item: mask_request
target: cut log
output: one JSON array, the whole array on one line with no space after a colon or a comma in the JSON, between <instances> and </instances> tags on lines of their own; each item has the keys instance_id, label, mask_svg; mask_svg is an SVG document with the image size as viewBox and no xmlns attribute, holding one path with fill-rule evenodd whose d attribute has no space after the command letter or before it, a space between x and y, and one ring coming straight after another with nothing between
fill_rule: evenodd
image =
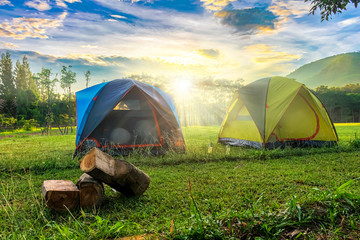
<instances>
[{"instance_id":1,"label":"cut log","mask_svg":"<svg viewBox=\"0 0 360 240\"><path fill-rule=\"evenodd\" d=\"M81 160L80 167L83 172L88 174L94 178L100 181L105 183L120 192L124 195L128 197L133 196L138 196L144 193L148 187L150 183L150 179L148 175L130 163L124 160L118 160L113 158L109 155L96 148L92 148Z\"/></svg>"},{"instance_id":2,"label":"cut log","mask_svg":"<svg viewBox=\"0 0 360 240\"><path fill-rule=\"evenodd\" d=\"M95 206L98 207L101 205L104 198L104 187L102 183L89 175L85 173L79 178L79 179L76 184L80 191L80 207L84 208L91 207Z\"/></svg>"},{"instance_id":3,"label":"cut log","mask_svg":"<svg viewBox=\"0 0 360 240\"><path fill-rule=\"evenodd\" d=\"M72 181L68 180L45 180L42 185L42 193L47 206L52 209L57 210L55 211L74 210L78 206L79 200L79 190Z\"/></svg>"}]
</instances>

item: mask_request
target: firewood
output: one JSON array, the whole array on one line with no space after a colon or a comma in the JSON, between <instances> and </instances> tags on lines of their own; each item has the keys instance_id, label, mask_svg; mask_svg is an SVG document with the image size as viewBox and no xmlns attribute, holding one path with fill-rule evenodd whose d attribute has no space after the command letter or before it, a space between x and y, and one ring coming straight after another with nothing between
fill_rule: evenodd
<instances>
[{"instance_id":1,"label":"firewood","mask_svg":"<svg viewBox=\"0 0 360 240\"><path fill-rule=\"evenodd\" d=\"M128 197L133 196L138 196L144 193L148 187L150 183L150 179L148 175L130 163L124 160L120 160L112 158L111 156L103 152L97 148L92 148L81 160L80 167L83 172L88 174L94 178L100 181L105 183L120 192L124 195Z\"/></svg>"},{"instance_id":2,"label":"firewood","mask_svg":"<svg viewBox=\"0 0 360 240\"><path fill-rule=\"evenodd\" d=\"M89 175L85 173L79 178L79 179L76 184L80 191L80 207L84 208L91 207L95 206L98 207L100 206L104 198L104 187L102 183Z\"/></svg>"},{"instance_id":3,"label":"firewood","mask_svg":"<svg viewBox=\"0 0 360 240\"><path fill-rule=\"evenodd\" d=\"M52 209L58 211L71 210L75 209L78 205L79 201L79 190L72 181L68 180L45 180L42 185L42 193L47 206Z\"/></svg>"}]
</instances>

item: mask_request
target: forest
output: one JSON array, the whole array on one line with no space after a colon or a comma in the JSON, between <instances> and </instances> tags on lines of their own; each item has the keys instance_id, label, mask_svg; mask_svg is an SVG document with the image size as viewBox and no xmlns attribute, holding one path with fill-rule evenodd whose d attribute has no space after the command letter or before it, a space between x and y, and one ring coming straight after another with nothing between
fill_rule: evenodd
<instances>
[{"instance_id":1,"label":"forest","mask_svg":"<svg viewBox=\"0 0 360 240\"><path fill-rule=\"evenodd\" d=\"M76 81L76 73L71 70L71 66L62 66L61 73L55 73L51 70L43 67L40 73L33 73L30 68L28 60L25 54L20 62L18 59L14 65L9 52L1 54L0 67L0 128L3 130L9 130L17 128L22 128L26 130L30 130L36 127L41 127L43 131L47 132L52 127L59 127L60 131L68 131L68 127L72 127L75 123L75 98L71 88ZM54 90L57 83L64 91L63 95ZM90 70L85 73L87 84L90 78Z\"/></svg>"},{"instance_id":2,"label":"forest","mask_svg":"<svg viewBox=\"0 0 360 240\"><path fill-rule=\"evenodd\" d=\"M40 127L43 132L47 132L52 127L57 127L63 133L68 131L72 131L72 126L76 125L76 116L75 95L72 91L72 86L76 81L76 74L72 69L71 65L67 66L62 66L60 73L55 73L52 69L42 68L41 72L37 73L32 72L26 55L20 60L16 60L14 65L9 52L1 54L0 67L0 131L22 128L28 130ZM350 84L340 87L335 87L321 86L311 91L322 101L333 121L334 122L360 122L360 83L355 84ZM201 108L217 109L217 117L210 119L201 121L201 125L220 125L226 110L224 101L219 98L208 101L202 101ZM85 74L86 88L89 83L91 74L88 70ZM187 112L184 106L178 106L179 113ZM63 90L63 94L56 91L55 85L59 85ZM186 125L192 125L185 116L183 123Z\"/></svg>"}]
</instances>

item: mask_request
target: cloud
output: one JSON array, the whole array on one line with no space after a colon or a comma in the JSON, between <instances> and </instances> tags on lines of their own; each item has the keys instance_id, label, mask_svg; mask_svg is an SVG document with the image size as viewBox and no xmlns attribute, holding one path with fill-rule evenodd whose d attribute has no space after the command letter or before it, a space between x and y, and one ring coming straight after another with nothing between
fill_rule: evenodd
<instances>
[{"instance_id":1,"label":"cloud","mask_svg":"<svg viewBox=\"0 0 360 240\"><path fill-rule=\"evenodd\" d=\"M203 2L203 6L208 10L213 11L218 11L222 10L232 2L237 1L235 0L201 0L199 1Z\"/></svg>"},{"instance_id":2,"label":"cloud","mask_svg":"<svg viewBox=\"0 0 360 240\"><path fill-rule=\"evenodd\" d=\"M20 40L27 38L39 38L44 39L48 38L46 33L48 29L56 28L63 25L62 23L68 13L64 12L56 19L36 18L24 18L26 17L18 18L14 18L10 21L6 20L2 23L0 23L0 37L8 37Z\"/></svg>"},{"instance_id":3,"label":"cloud","mask_svg":"<svg viewBox=\"0 0 360 240\"><path fill-rule=\"evenodd\" d=\"M213 15L220 18L223 25L231 26L240 32L244 32L251 33L261 30L268 30L275 29L274 21L276 22L277 17L271 12L263 8L254 7L256 8L243 9L237 10L225 10L217 12Z\"/></svg>"},{"instance_id":4,"label":"cloud","mask_svg":"<svg viewBox=\"0 0 360 240\"><path fill-rule=\"evenodd\" d=\"M125 16L117 15L110 15L111 17L121 19L125 19L126 17Z\"/></svg>"},{"instance_id":5,"label":"cloud","mask_svg":"<svg viewBox=\"0 0 360 240\"><path fill-rule=\"evenodd\" d=\"M214 59L218 58L220 55L220 54L219 50L215 49L200 49L196 50L197 53L202 56Z\"/></svg>"},{"instance_id":6,"label":"cloud","mask_svg":"<svg viewBox=\"0 0 360 240\"><path fill-rule=\"evenodd\" d=\"M254 55L253 59L255 63L261 63L259 64L268 63L276 63L287 62L300 59L301 57L300 55L296 54L289 54L285 52L278 52L273 50L273 47L265 44L254 44L256 45L251 45L245 46L245 50L249 52Z\"/></svg>"},{"instance_id":7,"label":"cloud","mask_svg":"<svg viewBox=\"0 0 360 240\"><path fill-rule=\"evenodd\" d=\"M87 54L70 54L66 56L65 59L80 60L85 60L86 63L90 65L95 65L106 66L110 64L106 62L98 56Z\"/></svg>"},{"instance_id":8,"label":"cloud","mask_svg":"<svg viewBox=\"0 0 360 240\"><path fill-rule=\"evenodd\" d=\"M359 23L360 19L360 17L353 17L355 18L350 18L342 21L338 23L339 26L343 28L344 27L351 26L349 25L354 25L358 23Z\"/></svg>"},{"instance_id":9,"label":"cloud","mask_svg":"<svg viewBox=\"0 0 360 240\"><path fill-rule=\"evenodd\" d=\"M95 45L82 45L79 47L84 48L94 49L99 47Z\"/></svg>"},{"instance_id":10,"label":"cloud","mask_svg":"<svg viewBox=\"0 0 360 240\"><path fill-rule=\"evenodd\" d=\"M31 0L33 1L29 1L25 3L25 5L31 8L34 8L38 10L39 11L45 11L51 9L51 7L47 2L46 0Z\"/></svg>"},{"instance_id":11,"label":"cloud","mask_svg":"<svg viewBox=\"0 0 360 240\"><path fill-rule=\"evenodd\" d=\"M8 48L18 48L18 46L12 43L7 42L3 42L2 40L2 45Z\"/></svg>"},{"instance_id":12,"label":"cloud","mask_svg":"<svg viewBox=\"0 0 360 240\"><path fill-rule=\"evenodd\" d=\"M0 0L0 6L9 5L9 6L13 6L13 4L8 0Z\"/></svg>"},{"instance_id":13,"label":"cloud","mask_svg":"<svg viewBox=\"0 0 360 240\"><path fill-rule=\"evenodd\" d=\"M67 8L67 4L65 2L69 3L80 2L82 1L80 0L56 0L56 5L64 8Z\"/></svg>"},{"instance_id":14,"label":"cloud","mask_svg":"<svg viewBox=\"0 0 360 240\"><path fill-rule=\"evenodd\" d=\"M67 7L66 3L62 0L56 0L56 5L60 7L67 8Z\"/></svg>"},{"instance_id":15,"label":"cloud","mask_svg":"<svg viewBox=\"0 0 360 240\"><path fill-rule=\"evenodd\" d=\"M308 14L310 7L311 7L309 3L306 3L302 0L291 0L287 1L279 0L273 0L271 5L268 9L268 10L273 12L275 15L280 16L288 17L291 16L295 18L299 18L303 16Z\"/></svg>"},{"instance_id":16,"label":"cloud","mask_svg":"<svg viewBox=\"0 0 360 240\"><path fill-rule=\"evenodd\" d=\"M271 12L278 17L278 21L275 24L275 29L279 29L283 27L285 23L287 23L290 19L294 19L302 17L305 15L307 15L311 6L303 1L295 0L285 1L279 0L275 0L271 3L273 4L266 9Z\"/></svg>"}]
</instances>

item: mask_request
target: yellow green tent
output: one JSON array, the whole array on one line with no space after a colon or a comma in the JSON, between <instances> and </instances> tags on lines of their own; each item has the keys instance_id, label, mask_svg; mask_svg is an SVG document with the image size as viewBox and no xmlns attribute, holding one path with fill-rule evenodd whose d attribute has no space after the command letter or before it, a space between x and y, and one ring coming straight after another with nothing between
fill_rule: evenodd
<instances>
[{"instance_id":1,"label":"yellow green tent","mask_svg":"<svg viewBox=\"0 0 360 240\"><path fill-rule=\"evenodd\" d=\"M218 141L222 143L237 146L249 146L259 148L271 148L288 145L293 146L321 146L325 145L329 146L334 145L338 142L338 136L331 120L329 117L325 108L318 98L302 84L290 79L282 77L272 77L258 80L239 89L236 94L236 98L229 108L220 130Z\"/></svg>"}]
</instances>

